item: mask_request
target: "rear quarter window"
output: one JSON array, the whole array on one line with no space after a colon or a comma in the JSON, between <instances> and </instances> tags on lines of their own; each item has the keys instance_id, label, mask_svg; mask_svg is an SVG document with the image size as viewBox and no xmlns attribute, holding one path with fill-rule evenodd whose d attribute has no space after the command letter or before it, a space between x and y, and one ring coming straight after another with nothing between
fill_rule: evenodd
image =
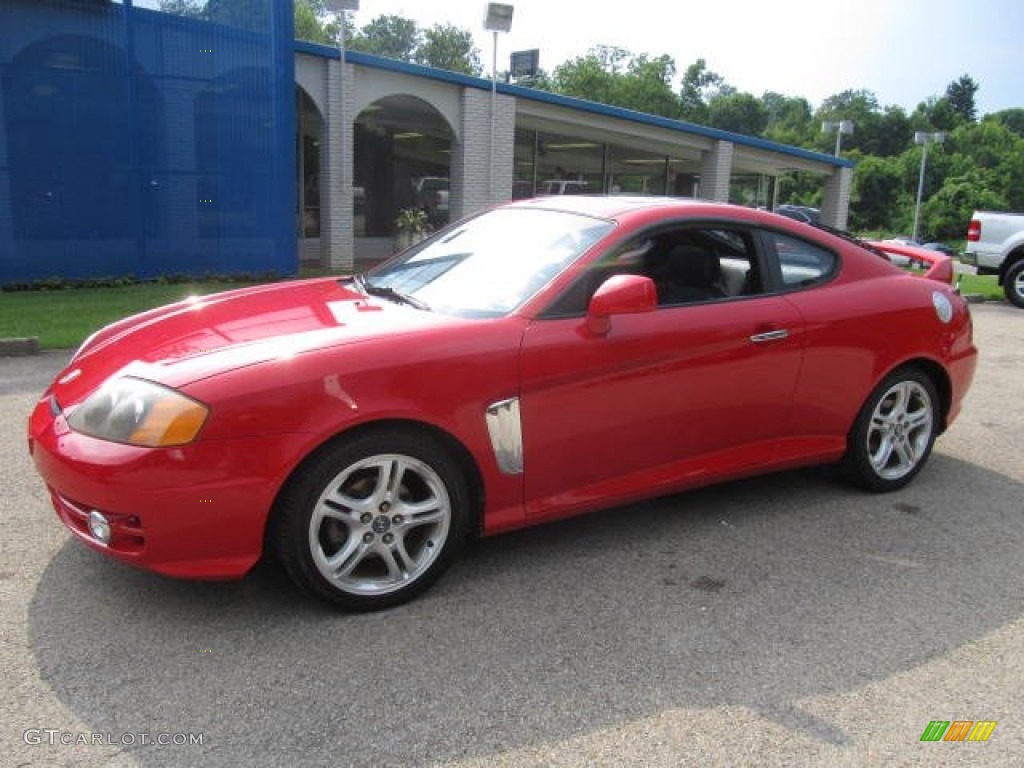
<instances>
[{"instance_id":1,"label":"rear quarter window","mask_svg":"<svg viewBox=\"0 0 1024 768\"><path fill-rule=\"evenodd\" d=\"M795 288L812 286L828 280L837 269L838 259L833 252L807 241L780 233L769 233L768 237L772 241L779 265L782 284L784 288Z\"/></svg>"}]
</instances>

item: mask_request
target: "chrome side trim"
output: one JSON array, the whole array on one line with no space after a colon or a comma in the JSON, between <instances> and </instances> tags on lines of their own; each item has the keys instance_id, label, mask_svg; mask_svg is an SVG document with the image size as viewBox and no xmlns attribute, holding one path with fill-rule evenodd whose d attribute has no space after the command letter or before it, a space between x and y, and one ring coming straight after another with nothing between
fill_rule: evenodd
<instances>
[{"instance_id":1,"label":"chrome side trim","mask_svg":"<svg viewBox=\"0 0 1024 768\"><path fill-rule=\"evenodd\" d=\"M519 398L511 398L491 404L486 411L486 423L490 439L497 463L501 471L506 474L521 474L523 470L523 457L522 434L519 403Z\"/></svg>"}]
</instances>

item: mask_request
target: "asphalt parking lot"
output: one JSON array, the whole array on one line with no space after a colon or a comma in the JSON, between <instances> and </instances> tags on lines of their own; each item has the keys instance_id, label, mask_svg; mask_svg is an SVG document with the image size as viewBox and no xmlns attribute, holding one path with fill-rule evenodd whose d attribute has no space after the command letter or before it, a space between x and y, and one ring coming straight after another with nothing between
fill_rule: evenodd
<instances>
[{"instance_id":1,"label":"asphalt parking lot","mask_svg":"<svg viewBox=\"0 0 1024 768\"><path fill-rule=\"evenodd\" d=\"M963 413L914 484L898 493L875 497L847 488L821 470L787 473L677 496L481 542L427 595L410 605L372 615L340 615L298 596L275 568L263 566L239 583L202 584L173 581L110 563L71 540L56 520L26 452L24 417L67 354L0 359L0 460L3 562L0 566L0 660L3 676L1 764L61 766L577 766L1024 765L1024 363L1024 311L988 303L972 308L982 360ZM987 720L999 723L985 743L920 742L932 720ZM169 742L200 738L202 744L152 744L163 734Z\"/></svg>"}]
</instances>

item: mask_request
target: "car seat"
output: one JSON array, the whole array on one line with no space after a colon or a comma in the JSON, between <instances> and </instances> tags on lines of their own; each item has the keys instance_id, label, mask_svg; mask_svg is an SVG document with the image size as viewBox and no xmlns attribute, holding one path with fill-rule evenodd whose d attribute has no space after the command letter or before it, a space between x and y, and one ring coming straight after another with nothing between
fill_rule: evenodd
<instances>
[{"instance_id":1,"label":"car seat","mask_svg":"<svg viewBox=\"0 0 1024 768\"><path fill-rule=\"evenodd\" d=\"M726 296L721 284L721 266L717 254L712 250L701 245L689 244L681 244L673 247L662 257L652 261L649 272L657 287L659 304L670 304L709 300Z\"/></svg>"}]
</instances>

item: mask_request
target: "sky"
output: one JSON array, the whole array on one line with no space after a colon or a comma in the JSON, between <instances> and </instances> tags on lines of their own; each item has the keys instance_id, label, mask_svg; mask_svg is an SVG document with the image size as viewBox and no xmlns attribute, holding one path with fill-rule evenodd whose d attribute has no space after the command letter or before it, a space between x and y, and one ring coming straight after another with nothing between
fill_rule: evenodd
<instances>
[{"instance_id":1,"label":"sky","mask_svg":"<svg viewBox=\"0 0 1024 768\"><path fill-rule=\"evenodd\" d=\"M511 51L539 48L541 67L549 72L564 61L584 54L594 45L611 45L652 56L667 54L674 59L680 76L698 57L735 88L760 96L767 90L807 98L815 108L827 97L851 88L874 91L881 106L898 105L910 112L930 96L941 96L950 82L967 73L981 86L975 98L979 116L1009 108L1024 108L1024 0L740 0L638 0L595 2L591 0L501 0L515 7L511 33L498 35L498 71L507 70ZM422 27L449 23L472 30L487 74L492 60L492 33L483 30L486 0L363 0L352 18L359 28L381 14L394 14L413 19Z\"/></svg>"}]
</instances>

